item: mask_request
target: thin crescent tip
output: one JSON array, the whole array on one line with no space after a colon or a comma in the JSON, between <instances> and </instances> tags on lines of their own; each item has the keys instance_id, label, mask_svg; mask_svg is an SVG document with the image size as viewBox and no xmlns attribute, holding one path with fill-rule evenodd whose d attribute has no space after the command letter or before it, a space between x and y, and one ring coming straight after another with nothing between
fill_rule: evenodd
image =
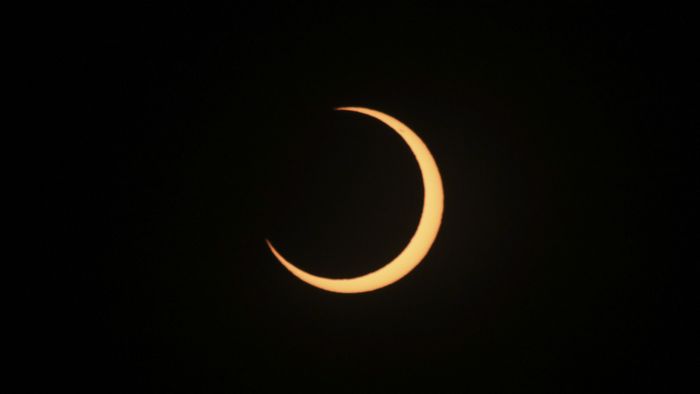
<instances>
[{"instance_id":1,"label":"thin crescent tip","mask_svg":"<svg viewBox=\"0 0 700 394\"><path fill-rule=\"evenodd\" d=\"M267 245L271 252L275 255L279 254L278 253L276 249L272 244L270 240L266 238L265 241Z\"/></svg>"}]
</instances>

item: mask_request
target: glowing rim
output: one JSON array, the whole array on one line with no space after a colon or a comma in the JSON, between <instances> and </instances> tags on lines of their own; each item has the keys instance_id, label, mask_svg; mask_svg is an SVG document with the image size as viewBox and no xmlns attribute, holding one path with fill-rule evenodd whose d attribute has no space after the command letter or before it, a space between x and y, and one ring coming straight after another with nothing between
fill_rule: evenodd
<instances>
[{"instance_id":1,"label":"glowing rim","mask_svg":"<svg viewBox=\"0 0 700 394\"><path fill-rule=\"evenodd\" d=\"M433 243L438 233L442 218L444 206L444 195L441 177L434 158L425 144L412 130L398 120L384 113L371 109L359 107L340 107L335 110L356 112L367 115L379 120L394 130L404 139L416 158L422 175L424 192L424 199L423 208L419 223L413 236L401 253L390 262L378 270L358 277L342 279L327 278L313 275L298 268L284 258L274 247L266 238L266 242L274 256L294 275L306 283L324 290L341 293L359 293L372 291L389 285L401 279L415 268L427 254Z\"/></svg>"}]
</instances>

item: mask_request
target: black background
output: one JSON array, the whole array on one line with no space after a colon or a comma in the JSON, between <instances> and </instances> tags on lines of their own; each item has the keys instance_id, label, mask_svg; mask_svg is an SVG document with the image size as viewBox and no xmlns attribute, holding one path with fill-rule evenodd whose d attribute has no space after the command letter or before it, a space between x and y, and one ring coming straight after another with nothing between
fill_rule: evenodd
<instances>
[{"instance_id":1,"label":"black background","mask_svg":"<svg viewBox=\"0 0 700 394\"><path fill-rule=\"evenodd\" d=\"M82 9L77 16L69 59L77 76L68 82L79 103L68 114L77 125L54 177L61 185L56 194L66 200L58 227L76 257L67 265L72 281L60 294L60 385L95 392L247 392L310 389L332 392L495 392L662 392L684 387L695 361L689 360L688 319L698 308L682 306L687 298L680 274L689 263L691 208L697 189L691 185L689 142L688 104L682 104L690 51L687 14L670 6L563 4L554 7L483 3L447 8L399 3L385 8L350 3L265 5L235 4L220 8L173 5ZM331 277L356 276L378 268L400 252L415 228L421 210L422 190L416 161L400 138L374 119L332 109L339 106L363 106L386 112L411 126L431 149L441 170L445 189L445 215L439 235L426 260L403 280L375 292L356 295L327 293L295 279L273 258L263 242L266 237L303 270Z\"/></svg>"}]
</instances>

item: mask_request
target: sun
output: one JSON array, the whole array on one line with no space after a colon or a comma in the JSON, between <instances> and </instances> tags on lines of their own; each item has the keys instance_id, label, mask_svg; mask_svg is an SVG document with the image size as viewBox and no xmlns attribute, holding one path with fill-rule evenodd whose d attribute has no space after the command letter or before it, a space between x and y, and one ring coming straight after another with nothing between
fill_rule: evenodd
<instances>
[{"instance_id":1,"label":"sun","mask_svg":"<svg viewBox=\"0 0 700 394\"><path fill-rule=\"evenodd\" d=\"M301 280L311 285L324 290L340 293L357 293L368 292L382 288L398 281L414 269L425 257L435 241L441 224L444 208L444 195L442 181L438 167L431 153L423 141L407 126L398 120L382 112L362 107L340 107L335 110L355 112L369 116L382 122L399 134L409 147L417 160L422 177L424 194L422 213L418 225L414 234L408 243L398 256L378 270L358 277L341 279L329 278L313 275L298 268L283 257L270 241L266 240L267 245L274 256L294 275Z\"/></svg>"}]
</instances>

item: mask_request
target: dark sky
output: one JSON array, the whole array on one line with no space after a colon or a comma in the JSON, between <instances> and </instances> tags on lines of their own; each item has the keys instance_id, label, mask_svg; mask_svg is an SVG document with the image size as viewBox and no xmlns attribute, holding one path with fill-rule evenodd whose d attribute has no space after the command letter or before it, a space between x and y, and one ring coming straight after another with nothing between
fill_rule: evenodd
<instances>
[{"instance_id":1,"label":"dark sky","mask_svg":"<svg viewBox=\"0 0 700 394\"><path fill-rule=\"evenodd\" d=\"M689 334L687 296L680 283L692 238L690 228L698 188L691 184L689 142L688 105L682 102L689 69L688 13L666 6L560 5L553 7L499 3L447 8L399 4L382 9L343 2L336 5L232 5L224 8L143 6L90 9L75 28L73 91L80 100L74 111L78 128L61 168L59 196L70 202L59 227L81 256L68 266L75 284L66 288L59 328L67 333L59 347L69 354L60 383L94 392L164 393L263 392L282 384L289 393L306 387L334 392L462 392L661 392L682 386L692 369L683 335ZM445 217L438 237L426 260L401 281L379 291L356 295L329 294L295 279L273 258L263 242L266 237L303 270L330 277L356 276L378 268L401 251L413 232L422 208L422 188L417 165L401 138L379 123L357 114L332 111L337 106L363 106L386 112L412 127L430 147L441 170L445 189Z\"/></svg>"}]
</instances>

